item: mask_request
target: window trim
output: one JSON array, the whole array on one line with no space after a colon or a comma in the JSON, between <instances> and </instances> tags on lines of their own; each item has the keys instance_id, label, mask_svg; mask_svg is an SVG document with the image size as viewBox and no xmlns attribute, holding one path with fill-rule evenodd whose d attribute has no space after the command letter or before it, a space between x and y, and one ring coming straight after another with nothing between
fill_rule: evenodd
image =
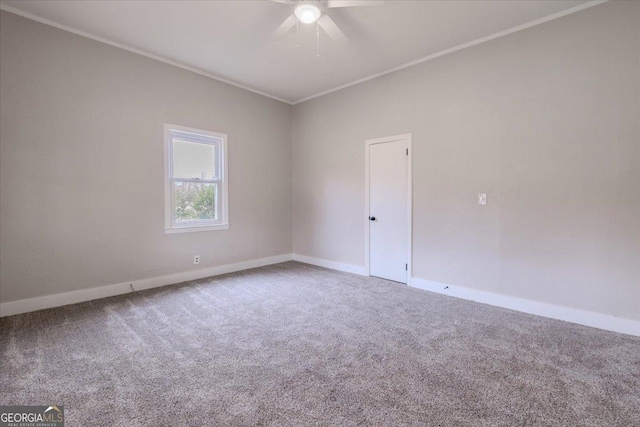
<instances>
[{"instance_id":1,"label":"window trim","mask_svg":"<svg viewBox=\"0 0 640 427\"><path fill-rule=\"evenodd\" d=\"M165 234L222 230L229 229L228 176L228 167L227 134L164 123L164 149L165 225L164 230ZM218 197L220 219L214 221L210 220L199 220L189 224L179 224L174 221L175 209L174 204L173 183L174 177L172 177L173 159L172 141L174 137L172 131L196 135L205 135L219 141L219 179L213 180L220 186L222 197ZM209 180L204 181L194 180L194 182L208 182ZM201 143L213 143L202 140ZM196 137L194 142L199 142Z\"/></svg>"}]
</instances>

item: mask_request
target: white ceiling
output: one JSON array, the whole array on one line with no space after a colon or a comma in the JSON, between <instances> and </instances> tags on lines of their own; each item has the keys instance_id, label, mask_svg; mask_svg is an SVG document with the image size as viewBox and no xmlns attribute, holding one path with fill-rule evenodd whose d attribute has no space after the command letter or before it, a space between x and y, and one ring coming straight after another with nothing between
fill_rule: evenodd
<instances>
[{"instance_id":1,"label":"white ceiling","mask_svg":"<svg viewBox=\"0 0 640 427\"><path fill-rule=\"evenodd\" d=\"M380 6L329 9L329 14L351 40L347 43L337 45L321 32L320 57L316 57L315 25L300 25L300 46L296 48L295 28L283 39L276 41L270 40L270 35L293 10L293 6L263 0L257 1L84 1L30 0L26 1L2 1L3 9L25 12L61 25L175 62L293 103L442 51L571 9L586 6L587 1L526 1L520 0L476 1L410 1L388 0Z\"/></svg>"}]
</instances>

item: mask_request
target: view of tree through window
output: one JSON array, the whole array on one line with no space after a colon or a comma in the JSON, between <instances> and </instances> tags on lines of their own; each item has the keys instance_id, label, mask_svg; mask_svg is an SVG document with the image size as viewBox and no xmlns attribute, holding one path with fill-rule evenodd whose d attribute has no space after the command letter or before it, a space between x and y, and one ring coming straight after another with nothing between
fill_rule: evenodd
<instances>
[{"instance_id":1,"label":"view of tree through window","mask_svg":"<svg viewBox=\"0 0 640 427\"><path fill-rule=\"evenodd\" d=\"M175 198L176 220L179 221L202 220L214 220L218 219L216 215L216 184L204 183L182 182L175 182Z\"/></svg>"}]
</instances>

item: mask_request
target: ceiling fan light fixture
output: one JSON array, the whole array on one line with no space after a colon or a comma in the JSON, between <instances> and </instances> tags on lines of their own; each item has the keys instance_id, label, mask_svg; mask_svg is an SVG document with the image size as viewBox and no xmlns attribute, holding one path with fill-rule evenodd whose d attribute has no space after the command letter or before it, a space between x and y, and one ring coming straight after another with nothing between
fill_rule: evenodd
<instances>
[{"instance_id":1,"label":"ceiling fan light fixture","mask_svg":"<svg viewBox=\"0 0 640 427\"><path fill-rule=\"evenodd\" d=\"M319 8L313 4L303 3L295 8L294 14L300 22L307 24L312 24L320 18L321 12Z\"/></svg>"}]
</instances>

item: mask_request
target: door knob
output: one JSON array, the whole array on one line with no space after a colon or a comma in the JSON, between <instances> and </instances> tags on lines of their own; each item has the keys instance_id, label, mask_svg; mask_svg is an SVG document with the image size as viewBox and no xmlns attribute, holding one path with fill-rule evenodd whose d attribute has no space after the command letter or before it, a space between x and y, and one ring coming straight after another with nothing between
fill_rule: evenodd
<instances>
[{"instance_id":1,"label":"door knob","mask_svg":"<svg viewBox=\"0 0 640 427\"><path fill-rule=\"evenodd\" d=\"M373 216L370 216L369 219L370 221L374 221L377 219Z\"/></svg>"}]
</instances>

